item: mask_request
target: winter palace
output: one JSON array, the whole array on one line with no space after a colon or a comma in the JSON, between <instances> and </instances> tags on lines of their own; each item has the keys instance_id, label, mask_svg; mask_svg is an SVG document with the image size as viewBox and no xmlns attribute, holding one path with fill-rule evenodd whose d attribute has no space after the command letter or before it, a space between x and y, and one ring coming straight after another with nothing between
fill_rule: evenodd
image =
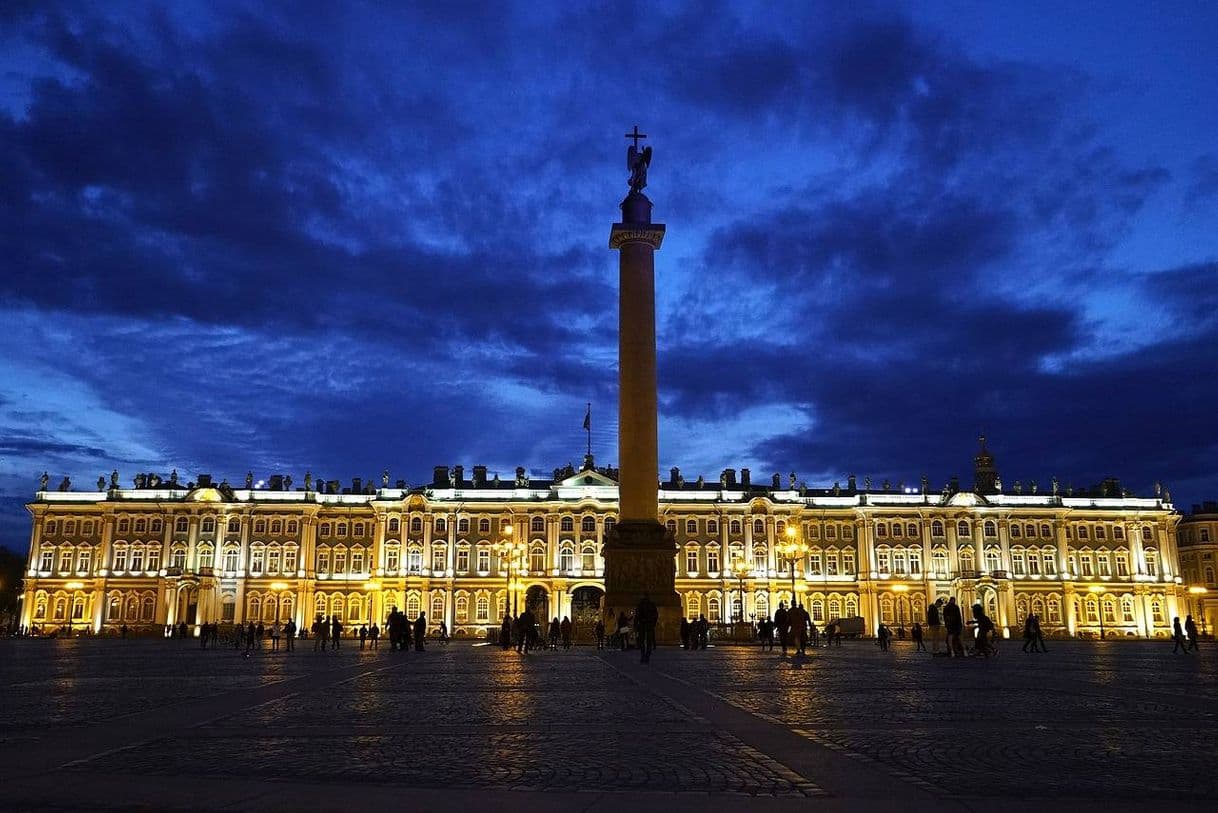
<instances>
[{"instance_id":1,"label":"winter palace","mask_svg":"<svg viewBox=\"0 0 1218 813\"><path fill-rule=\"evenodd\" d=\"M379 621L395 606L413 618L424 611L433 630L443 621L454 635L482 636L507 613L531 607L540 619L569 616L585 635L602 609L601 541L616 520L616 470L595 467L590 456L579 470L569 465L548 479L531 479L521 467L513 479L488 478L486 467L437 467L428 485L350 483L306 479L301 487L282 475L236 488L202 474L192 483L140 474L133 489L119 487L117 472L92 491L74 491L66 478L57 490L43 486L28 506L33 521L21 623L40 629L162 634L169 625L294 619L306 630L315 614L338 615L348 627ZM983 439L970 489L954 480L942 489L858 483L855 476L824 490L798 485L794 474L755 484L748 470L725 469L717 482L685 480L676 468L659 486L660 516L675 537L677 586L689 616L704 614L714 624L762 618L795 593L819 626L834 618L861 617L871 633L881 620L896 626L923 619L927 602L951 594L967 604L980 600L1000 627L1017 636L1024 617L1035 612L1047 634L1092 636L1168 636L1173 616L1185 616L1194 597L1181 575L1176 513L1166 492L1133 497L1113 479L1088 490L1002 483ZM1199 558L1194 570L1214 580Z\"/></svg>"}]
</instances>

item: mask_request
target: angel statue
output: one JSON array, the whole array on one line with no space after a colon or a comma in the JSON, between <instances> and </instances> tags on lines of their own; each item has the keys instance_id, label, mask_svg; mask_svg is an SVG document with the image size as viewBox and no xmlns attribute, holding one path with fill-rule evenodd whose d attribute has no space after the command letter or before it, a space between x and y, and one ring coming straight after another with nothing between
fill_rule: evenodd
<instances>
[{"instance_id":1,"label":"angel statue","mask_svg":"<svg viewBox=\"0 0 1218 813\"><path fill-rule=\"evenodd\" d=\"M636 145L630 145L627 151L627 165L630 172L629 186L632 192L640 192L647 185L647 172L652 156L652 146L646 146L640 151Z\"/></svg>"}]
</instances>

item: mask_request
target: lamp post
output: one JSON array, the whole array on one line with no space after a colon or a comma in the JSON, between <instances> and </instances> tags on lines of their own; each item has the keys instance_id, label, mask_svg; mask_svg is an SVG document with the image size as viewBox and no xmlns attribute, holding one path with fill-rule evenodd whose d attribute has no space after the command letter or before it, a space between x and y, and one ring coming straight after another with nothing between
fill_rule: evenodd
<instances>
[{"instance_id":1,"label":"lamp post","mask_svg":"<svg viewBox=\"0 0 1218 813\"><path fill-rule=\"evenodd\" d=\"M1204 611L1203 596L1208 593L1208 589L1203 586L1192 586L1188 588L1189 594L1194 597L1196 605L1196 615L1200 617L1201 623L1201 635L1207 635L1207 629L1206 617Z\"/></svg>"},{"instance_id":2,"label":"lamp post","mask_svg":"<svg viewBox=\"0 0 1218 813\"><path fill-rule=\"evenodd\" d=\"M502 539L493 546L499 555L505 571L505 596L504 615L513 615L515 610L515 597L513 589L513 568L518 566L518 560L523 552L525 544L522 540L513 540L513 534L514 530L512 524L506 524L501 528Z\"/></svg>"},{"instance_id":3,"label":"lamp post","mask_svg":"<svg viewBox=\"0 0 1218 813\"><path fill-rule=\"evenodd\" d=\"M743 625L745 612L744 591L744 586L745 580L751 573L751 568L748 559L742 554L732 561L733 570L738 579L739 587L740 605L739 622Z\"/></svg>"},{"instance_id":4,"label":"lamp post","mask_svg":"<svg viewBox=\"0 0 1218 813\"><path fill-rule=\"evenodd\" d=\"M1105 640L1104 611L1104 606L1102 599L1098 599L1099 603L1099 608L1100 634L1101 640ZM1102 585L1091 585L1088 589L1089 592L1098 596L1106 592L1106 588Z\"/></svg>"},{"instance_id":5,"label":"lamp post","mask_svg":"<svg viewBox=\"0 0 1218 813\"><path fill-rule=\"evenodd\" d=\"M791 606L794 607L796 594L796 583L795 566L797 562L801 562L808 550L808 546L803 541L798 539L797 531L793 525L787 525L785 532L786 542L779 546L778 552L782 559L787 562L791 572L791 584L792 588L791 599Z\"/></svg>"},{"instance_id":6,"label":"lamp post","mask_svg":"<svg viewBox=\"0 0 1218 813\"><path fill-rule=\"evenodd\" d=\"M65 584L65 587L70 591L69 596L69 601L67 609L68 627L68 638L72 637L72 628L74 620L75 604L75 599L78 593L84 586L83 582L77 581L72 581Z\"/></svg>"}]
</instances>

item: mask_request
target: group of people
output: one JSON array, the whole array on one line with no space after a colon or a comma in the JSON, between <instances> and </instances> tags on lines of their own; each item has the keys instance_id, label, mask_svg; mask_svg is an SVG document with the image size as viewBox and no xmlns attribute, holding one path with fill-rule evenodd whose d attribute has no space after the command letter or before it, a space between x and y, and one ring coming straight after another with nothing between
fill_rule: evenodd
<instances>
[{"instance_id":1,"label":"group of people","mask_svg":"<svg viewBox=\"0 0 1218 813\"><path fill-rule=\"evenodd\" d=\"M704 614L691 621L684 617L680 621L679 632L682 648L689 650L706 649L709 642L709 623Z\"/></svg>"},{"instance_id":2,"label":"group of people","mask_svg":"<svg viewBox=\"0 0 1218 813\"><path fill-rule=\"evenodd\" d=\"M264 649L264 640L269 637L271 644L271 651L279 651L281 639L286 639L285 651L294 651L297 628L293 619L283 624L276 620L269 627L260 622L251 621L246 625L235 625L233 636L233 649L241 649L244 643L245 652ZM207 627L212 627L211 640L219 642L219 624L203 624L201 628L201 644L205 649L208 636Z\"/></svg>"},{"instance_id":3,"label":"group of people","mask_svg":"<svg viewBox=\"0 0 1218 813\"><path fill-rule=\"evenodd\" d=\"M536 615L528 607L515 618L505 612L499 631L499 643L502 649L507 650L515 646L518 652L526 653L538 648L556 650L561 646L565 650L571 649L573 641L573 625L569 617L565 616L560 620L556 615L548 624L547 634L543 637L536 621ZM598 649L603 643L603 624L598 624Z\"/></svg>"},{"instance_id":4,"label":"group of people","mask_svg":"<svg viewBox=\"0 0 1218 813\"><path fill-rule=\"evenodd\" d=\"M1182 629L1180 620L1178 616L1173 618L1173 654L1180 652L1187 654L1194 651L1199 651L1198 640L1198 626L1190 613L1186 618Z\"/></svg>"},{"instance_id":5,"label":"group of people","mask_svg":"<svg viewBox=\"0 0 1218 813\"><path fill-rule=\"evenodd\" d=\"M765 618L760 621L757 628L758 639L764 649L773 651L776 637L784 657L791 648L800 656L805 655L808 648L820 648L824 639L824 646L840 646L843 635L841 628L836 620L830 621L822 631L812 619L802 604L794 603L789 609L784 602L780 601L773 619Z\"/></svg>"}]
</instances>

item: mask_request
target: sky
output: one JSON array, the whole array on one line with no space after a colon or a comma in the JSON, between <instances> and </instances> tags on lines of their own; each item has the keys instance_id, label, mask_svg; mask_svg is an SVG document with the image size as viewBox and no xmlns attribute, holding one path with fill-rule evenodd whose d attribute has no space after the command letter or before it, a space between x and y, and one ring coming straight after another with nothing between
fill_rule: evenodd
<instances>
[{"instance_id":1,"label":"sky","mask_svg":"<svg viewBox=\"0 0 1218 813\"><path fill-rule=\"evenodd\" d=\"M399 478L421 485L435 465L482 464L508 478L520 464L538 476L583 457L585 405L590 402L597 464L616 464L617 256L606 244L627 187L624 134L637 124L654 150L647 191L668 234L656 257L661 469L715 479L724 467L751 467L755 481L791 471L813 488L854 475L899 483L971 481L971 458L984 431L1005 482L1090 486L1111 475L1139 495L1164 482L1179 507L1218 496L1218 102L1218 6L1206 3L325 3L14 3L0 7L0 545L27 548L29 502L43 470L84 490L115 468L126 486L138 472L256 476Z\"/></svg>"}]
</instances>

